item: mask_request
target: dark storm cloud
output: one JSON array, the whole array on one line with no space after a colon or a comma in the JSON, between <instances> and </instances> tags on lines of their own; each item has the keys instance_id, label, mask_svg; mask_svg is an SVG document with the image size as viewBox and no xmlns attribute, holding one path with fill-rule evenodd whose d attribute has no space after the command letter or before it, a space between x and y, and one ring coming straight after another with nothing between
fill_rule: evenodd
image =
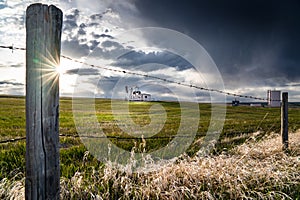
<instances>
[{"instance_id":1,"label":"dark storm cloud","mask_svg":"<svg viewBox=\"0 0 300 200\"><path fill-rule=\"evenodd\" d=\"M106 34L97 34L93 32L92 35L95 39L101 38L105 38L114 39L114 37L110 35Z\"/></svg>"},{"instance_id":2,"label":"dark storm cloud","mask_svg":"<svg viewBox=\"0 0 300 200\"><path fill-rule=\"evenodd\" d=\"M65 17L67 20L72 20L72 21L76 20L79 16L80 11L77 9L72 9L70 13L71 14L66 14Z\"/></svg>"},{"instance_id":3,"label":"dark storm cloud","mask_svg":"<svg viewBox=\"0 0 300 200\"><path fill-rule=\"evenodd\" d=\"M80 75L99 75L99 71L97 69L87 68L77 68L75 69L68 70L64 73L71 75L75 75L73 74Z\"/></svg>"},{"instance_id":4,"label":"dark storm cloud","mask_svg":"<svg viewBox=\"0 0 300 200\"><path fill-rule=\"evenodd\" d=\"M96 27L100 25L100 23L92 22L93 23L90 23L86 26L94 27L92 26L96 26Z\"/></svg>"},{"instance_id":5,"label":"dark storm cloud","mask_svg":"<svg viewBox=\"0 0 300 200\"><path fill-rule=\"evenodd\" d=\"M112 97L117 91L118 93L118 89L115 88L116 84L120 78L121 77L115 77L111 76L113 77L103 77L99 78L99 80L97 86L98 90L100 90L103 94L100 96L105 97ZM124 91L124 95L125 97L125 93Z\"/></svg>"},{"instance_id":6,"label":"dark storm cloud","mask_svg":"<svg viewBox=\"0 0 300 200\"><path fill-rule=\"evenodd\" d=\"M6 3L4 2L0 2L0 9L4 9L4 8L8 7Z\"/></svg>"},{"instance_id":7,"label":"dark storm cloud","mask_svg":"<svg viewBox=\"0 0 300 200\"><path fill-rule=\"evenodd\" d=\"M146 66L148 67L140 70L147 71L151 71L160 69L162 66L160 65L165 65L170 67L174 67L178 70L183 70L187 69L192 68L192 65L186 60L180 56L167 51L159 52L152 52L146 53L142 51L131 51L119 57L115 64L115 65L124 66L130 67L135 69L139 68L140 65L151 64ZM159 65L156 64L161 64Z\"/></svg>"},{"instance_id":8,"label":"dark storm cloud","mask_svg":"<svg viewBox=\"0 0 300 200\"><path fill-rule=\"evenodd\" d=\"M89 49L90 49L88 45L86 44L80 44L78 39L74 38L73 40L67 41L63 41L62 44L63 48L62 49L62 54L67 55L72 55L72 57L79 58L84 57L82 56L87 56L89 53Z\"/></svg>"},{"instance_id":9,"label":"dark storm cloud","mask_svg":"<svg viewBox=\"0 0 300 200\"><path fill-rule=\"evenodd\" d=\"M0 85L7 85L20 86L24 86L24 84L22 83L10 81L3 80L5 81L0 81Z\"/></svg>"},{"instance_id":10,"label":"dark storm cloud","mask_svg":"<svg viewBox=\"0 0 300 200\"><path fill-rule=\"evenodd\" d=\"M97 45L99 44L98 42L95 44L98 44L93 46L98 48L93 49L93 52L89 55L90 57L108 59L116 59L120 56L124 54L129 51L124 47L124 46L117 42L108 40L103 42L102 41L101 45ZM110 49L108 51L108 48L112 48Z\"/></svg>"},{"instance_id":11,"label":"dark storm cloud","mask_svg":"<svg viewBox=\"0 0 300 200\"><path fill-rule=\"evenodd\" d=\"M107 40L98 45L100 43L95 41L95 45L91 45L97 47L89 56L94 57L114 60L112 65L121 67L127 70L141 70L147 72L160 69L164 66L173 67L180 71L182 70L189 69L193 67L189 62L180 56L173 53L167 51L157 52L147 52L132 50L115 41Z\"/></svg>"},{"instance_id":12,"label":"dark storm cloud","mask_svg":"<svg viewBox=\"0 0 300 200\"><path fill-rule=\"evenodd\" d=\"M63 26L63 30L66 31L72 31L74 28L78 26L77 23L77 22L80 12L78 9L73 9L69 11L69 13L64 16Z\"/></svg>"},{"instance_id":13,"label":"dark storm cloud","mask_svg":"<svg viewBox=\"0 0 300 200\"><path fill-rule=\"evenodd\" d=\"M82 28L81 27L78 31L78 35L86 35L86 31Z\"/></svg>"},{"instance_id":14,"label":"dark storm cloud","mask_svg":"<svg viewBox=\"0 0 300 200\"><path fill-rule=\"evenodd\" d=\"M103 16L101 15L103 14L94 14L90 16L90 19L95 20L101 20Z\"/></svg>"},{"instance_id":15,"label":"dark storm cloud","mask_svg":"<svg viewBox=\"0 0 300 200\"><path fill-rule=\"evenodd\" d=\"M300 87L300 83L298 84L292 84L289 86L296 87Z\"/></svg>"},{"instance_id":16,"label":"dark storm cloud","mask_svg":"<svg viewBox=\"0 0 300 200\"><path fill-rule=\"evenodd\" d=\"M195 0L184 1L178 0L144 0L142 1L136 1L136 6L145 18L151 21L154 25L173 29L185 33L203 45L216 63L224 79L225 83L240 76L243 78L238 83L245 82L254 81L258 79L270 79L274 77L281 77L283 81L294 81L300 79L300 11L300 2L295 0L282 1L276 0L267 0L263 1L259 0L246 1L232 0L225 1L219 0L207 0L203 1Z\"/></svg>"},{"instance_id":17,"label":"dark storm cloud","mask_svg":"<svg viewBox=\"0 0 300 200\"><path fill-rule=\"evenodd\" d=\"M95 26L99 26L103 16L106 12L101 13L103 14L94 14L89 17L91 22L86 22L84 23L80 21L80 17L81 13L78 9L71 9L65 15L63 25L63 34L66 36L67 40L62 41L63 50L63 54L72 55L72 57L81 58L79 57L88 56L89 52L98 46L100 42L100 39L114 39L114 37L108 34L107 28L103 33L89 32L87 28ZM93 36L93 39L89 39L89 35Z\"/></svg>"},{"instance_id":18,"label":"dark storm cloud","mask_svg":"<svg viewBox=\"0 0 300 200\"><path fill-rule=\"evenodd\" d=\"M90 49L94 49L98 46L100 42L99 42L96 40L92 40L88 42L90 43Z\"/></svg>"},{"instance_id":19,"label":"dark storm cloud","mask_svg":"<svg viewBox=\"0 0 300 200\"><path fill-rule=\"evenodd\" d=\"M105 48L109 47L113 47L117 49L121 49L120 50L124 49L123 45L120 44L120 43L113 41L108 40L103 42L102 42L101 46Z\"/></svg>"}]
</instances>

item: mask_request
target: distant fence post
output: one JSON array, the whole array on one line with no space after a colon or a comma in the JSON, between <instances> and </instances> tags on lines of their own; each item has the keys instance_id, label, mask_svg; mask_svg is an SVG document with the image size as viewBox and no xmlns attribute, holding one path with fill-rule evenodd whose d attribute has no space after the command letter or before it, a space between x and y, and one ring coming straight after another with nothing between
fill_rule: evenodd
<instances>
[{"instance_id":1,"label":"distant fence post","mask_svg":"<svg viewBox=\"0 0 300 200\"><path fill-rule=\"evenodd\" d=\"M285 152L288 148L288 94L287 92L283 92L282 95L281 116L281 131L282 139L283 149Z\"/></svg>"},{"instance_id":2,"label":"distant fence post","mask_svg":"<svg viewBox=\"0 0 300 200\"><path fill-rule=\"evenodd\" d=\"M59 76L56 69L60 59L61 34L62 22L62 11L52 5L32 4L27 8L26 15L26 168L25 199L59 199L60 185L59 148L59 83Z\"/></svg>"}]
</instances>

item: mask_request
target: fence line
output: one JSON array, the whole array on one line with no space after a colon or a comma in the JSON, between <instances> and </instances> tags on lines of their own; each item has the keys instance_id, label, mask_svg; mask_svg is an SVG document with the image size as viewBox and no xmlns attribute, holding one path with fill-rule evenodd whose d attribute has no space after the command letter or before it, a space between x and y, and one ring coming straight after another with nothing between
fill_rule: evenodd
<instances>
[{"instance_id":1,"label":"fence line","mask_svg":"<svg viewBox=\"0 0 300 200\"><path fill-rule=\"evenodd\" d=\"M60 137L64 137L79 138L85 138L102 139L109 139L126 140L140 140L143 138L132 137L128 137L112 136L91 136L77 135L63 134L59 134ZM143 139L147 140L160 139L172 139L176 137L185 138L191 138L195 136L184 136L172 135L170 136L156 136L144 138ZM1 141L0 140L0 144L8 143L12 143L24 140L26 140L26 137L21 137L17 138L9 139ZM198 134L194 135L197 136L202 136L204 135Z\"/></svg>"},{"instance_id":2,"label":"fence line","mask_svg":"<svg viewBox=\"0 0 300 200\"><path fill-rule=\"evenodd\" d=\"M142 139L146 140L165 139L174 139L175 137L178 138L193 138L199 136L205 136L203 132L203 134L196 134L192 136L177 135L163 136L162 136L142 137L131 137L113 136L91 136L77 135L63 134L59 134L59 137L69 137L74 139L77 138L84 138L103 139L108 139L127 140L142 140ZM19 141L26 140L26 137L21 137L17 138L9 139L1 141L0 140L0 144L9 143L14 143ZM248 132L242 132L241 135L244 134L248 134ZM270 128L269 129L270 131Z\"/></svg>"},{"instance_id":3,"label":"fence line","mask_svg":"<svg viewBox=\"0 0 300 200\"><path fill-rule=\"evenodd\" d=\"M234 93L211 88L207 88L183 82L180 82L155 76L150 75L141 73L134 72L127 70L112 69L112 68L91 64L69 57L70 56L61 55L61 57L69 60L74 62L89 66L93 68L98 68L114 72L133 75L138 76L155 79L158 80L183 86L193 88L204 91L210 92L214 92L227 95L227 96L231 96L243 98L259 100L266 101L280 101L281 103L281 100L274 100L267 98L256 97L251 95L243 95ZM0 46L0 48L12 49L12 51L15 50L26 50L26 48L22 48L11 46Z\"/></svg>"},{"instance_id":4,"label":"fence line","mask_svg":"<svg viewBox=\"0 0 300 200\"><path fill-rule=\"evenodd\" d=\"M89 66L93 68L98 68L110 71L115 72L137 76L145 77L176 84L183 86L197 89L209 92L214 92L231 96L243 98L244 98L267 101L269 100L276 101L280 101L281 103L281 100L274 100L267 98L262 98L249 95L243 95L225 91L209 88L201 87L196 85L190 84L188 84L184 82L179 82L172 80L146 74L134 72L126 70L122 70L110 68L108 67L91 64L69 57L70 56L61 55L61 57L80 64ZM73 135L61 134L58 136L63 137L68 137L77 138L81 137L86 138L95 138L99 139L103 138L110 139L127 140L131 140L142 139L140 138L129 137L109 136L85 136ZM0 144L17 142L26 139L26 137L19 137L17 138L9 139L1 141L0 140ZM13 50L11 51L18 50L26 50L26 48L10 46L6 46L0 45L0 48L9 49ZM147 139L170 139L178 136L156 136L149 138L144 138ZM289 102L289 104L295 105L296 106L300 106L298 105L300 104L296 103ZM201 136L201 134L196 134L196 136ZM182 137L191 137L189 136L179 136Z\"/></svg>"},{"instance_id":5,"label":"fence line","mask_svg":"<svg viewBox=\"0 0 300 200\"><path fill-rule=\"evenodd\" d=\"M112 136L109 135L105 136L86 136L82 135L64 134L59 134L59 137L63 137L78 138L87 138L104 139L108 139L127 140L139 140L142 138L132 137ZM155 136L144 138L145 140L158 139L171 139L175 137L188 138L193 136L190 136L179 136L173 135L175 136L170 135L172 136ZM0 141L0 144L11 143L13 143L21 141L26 139L26 137L18 137L16 138L8 139ZM245 114L246 113L250 114L253 112L246 110L241 111L237 110L234 110L234 113L241 114L241 113ZM260 126L267 117L269 114L269 112L267 112L264 116L262 120L258 125L256 129L258 130ZM293 105L296 107L300 107L300 103L289 102L289 105ZM269 128L266 132L269 132L276 123L275 121ZM254 131L247 132L249 131L246 131L242 132L238 132L241 134L246 134L251 133ZM198 133L194 135L195 136L204 136L200 133ZM278 118L278 121L280 121L280 115ZM231 132L229 133L234 133L235 135L235 132Z\"/></svg>"},{"instance_id":6,"label":"fence line","mask_svg":"<svg viewBox=\"0 0 300 200\"><path fill-rule=\"evenodd\" d=\"M5 48L13 50L11 51L16 50L26 50L26 48L22 48L11 46L4 46L0 45L0 48Z\"/></svg>"},{"instance_id":7,"label":"fence line","mask_svg":"<svg viewBox=\"0 0 300 200\"><path fill-rule=\"evenodd\" d=\"M19 141L24 140L27 138L25 137L20 137L18 138L9 139L1 141L0 140L0 144L9 143L13 143Z\"/></svg>"},{"instance_id":8,"label":"fence line","mask_svg":"<svg viewBox=\"0 0 300 200\"><path fill-rule=\"evenodd\" d=\"M59 134L59 137L67 137L75 139L76 138L85 138L104 139L108 139L127 140L140 140L143 138L136 137L113 136L108 135L102 136L81 135L68 134ZM182 135L180 136L176 135L164 136L156 136L148 137L144 138L145 140L162 139L172 139L176 137L185 138L190 138L199 136L203 136L206 134L204 133L196 133L195 135L191 136L186 136ZM0 141L0 144L11 143L20 142L18 141L26 140L26 137L18 137L16 138L8 139ZM264 116L262 120L255 129L259 130L260 127L263 122L267 117L269 114L269 112L267 112ZM250 113L252 112L244 111L236 111L235 109L235 113ZM276 122L274 122L269 128L266 132L270 132L270 131ZM247 132L249 131L246 131L242 132L238 132L241 134L246 134L251 133L254 131ZM278 118L278 121L280 121L280 115ZM231 132L229 133L234 133L235 135L235 132ZM300 105L297 104L297 106L300 106Z\"/></svg>"},{"instance_id":9,"label":"fence line","mask_svg":"<svg viewBox=\"0 0 300 200\"><path fill-rule=\"evenodd\" d=\"M89 66L93 68L98 68L110 71L115 72L137 76L145 77L176 84L183 86L197 89L209 92L214 92L231 96L243 98L244 98L267 101L271 100L274 101L282 101L280 100L274 100L267 98L262 98L249 95L243 95L225 91L197 86L198 85L188 84L183 82L179 82L172 80L146 74L139 73L126 70L113 69L108 67L100 66L92 64L87 63L70 57L69 56L61 55L61 57L80 64ZM61 134L58 136L63 137L68 137L77 138L81 137L88 138L95 138L99 139L104 138L110 139L127 140L131 140L142 139L140 138L129 137L109 136L85 136L73 135ZM1 141L0 140L0 144L7 143L11 143L19 141L24 140L27 138L25 137L20 137L18 138L9 139ZM0 48L9 49L13 50L11 51L18 50L26 50L26 48L10 46L6 46L0 45ZM165 136L157 137L159 136L155 136L150 138L144 138L147 139L170 139L178 136ZM296 103L289 102L289 104L293 104L297 106L300 104ZM200 134L196 134L196 136L201 136ZM181 137L190 137L188 136L179 136Z\"/></svg>"}]
</instances>

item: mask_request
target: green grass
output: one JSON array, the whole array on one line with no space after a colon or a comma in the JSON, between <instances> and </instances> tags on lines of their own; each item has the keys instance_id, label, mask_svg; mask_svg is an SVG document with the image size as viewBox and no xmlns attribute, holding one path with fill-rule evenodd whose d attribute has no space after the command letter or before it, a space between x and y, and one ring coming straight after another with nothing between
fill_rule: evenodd
<instances>
[{"instance_id":1,"label":"green grass","mask_svg":"<svg viewBox=\"0 0 300 200\"><path fill-rule=\"evenodd\" d=\"M259 139L273 132L280 133L280 108L274 108L242 106L235 107L227 106L226 117L224 127L213 153L217 155L225 151L229 151L253 137L253 133L257 132L256 139ZM87 180L92 175L93 171L103 172L104 165L88 153L78 136L73 119L72 102L70 98L62 98L60 101L60 134L65 136L60 137L61 148L60 152L61 168L61 176L70 179L77 172L84 173ZM157 102L137 103L133 102L129 104L130 117L138 126L145 127L151 123L149 112L151 111L153 115L160 116L158 110L148 110L155 105L161 105L165 109L167 118L162 130L158 132L151 138L146 138L146 145L145 149L137 148L139 152L143 151L150 152L160 148L168 144L176 134L179 128L181 112L179 103L173 102ZM0 100L0 141L17 138L25 136L25 99L21 97L2 97ZM104 132L114 144L130 152L134 146L141 146L143 141L132 136L132 133L126 133L118 126L119 120L126 117L125 113L119 112L119 118L113 115L111 109L111 101L103 99L96 99L96 108L97 118ZM25 140L16 142L0 144L0 180L4 178L11 178L20 172L24 174L25 168ZM201 139L206 133L210 124L211 110L211 104L199 104L200 114L200 119L198 129L193 143L186 152L189 156L194 156L199 149ZM300 107L295 106L289 108L289 131L294 132L300 128ZM116 105L122 101L115 101ZM190 110L191 116L194 111Z\"/></svg>"},{"instance_id":2,"label":"green grass","mask_svg":"<svg viewBox=\"0 0 300 200\"><path fill-rule=\"evenodd\" d=\"M0 98L0 136L1 140L20 137L21 136L25 136L25 102L24 98Z\"/></svg>"}]
</instances>

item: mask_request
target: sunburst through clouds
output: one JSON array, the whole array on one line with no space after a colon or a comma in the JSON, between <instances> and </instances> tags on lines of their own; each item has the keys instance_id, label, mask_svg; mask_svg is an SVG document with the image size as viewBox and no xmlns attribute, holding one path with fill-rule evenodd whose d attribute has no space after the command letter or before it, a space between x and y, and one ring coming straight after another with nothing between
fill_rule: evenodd
<instances>
[{"instance_id":1,"label":"sunburst through clouds","mask_svg":"<svg viewBox=\"0 0 300 200\"><path fill-rule=\"evenodd\" d=\"M61 69L63 68L60 66L60 58L59 54L56 50L52 53L47 48L45 54L40 54L38 57L41 59L33 59L34 63L38 63L40 66L41 67L37 69L41 71L41 78L43 82L44 85L50 85L48 86L52 89L56 84L59 84L59 77L65 72Z\"/></svg>"}]
</instances>

